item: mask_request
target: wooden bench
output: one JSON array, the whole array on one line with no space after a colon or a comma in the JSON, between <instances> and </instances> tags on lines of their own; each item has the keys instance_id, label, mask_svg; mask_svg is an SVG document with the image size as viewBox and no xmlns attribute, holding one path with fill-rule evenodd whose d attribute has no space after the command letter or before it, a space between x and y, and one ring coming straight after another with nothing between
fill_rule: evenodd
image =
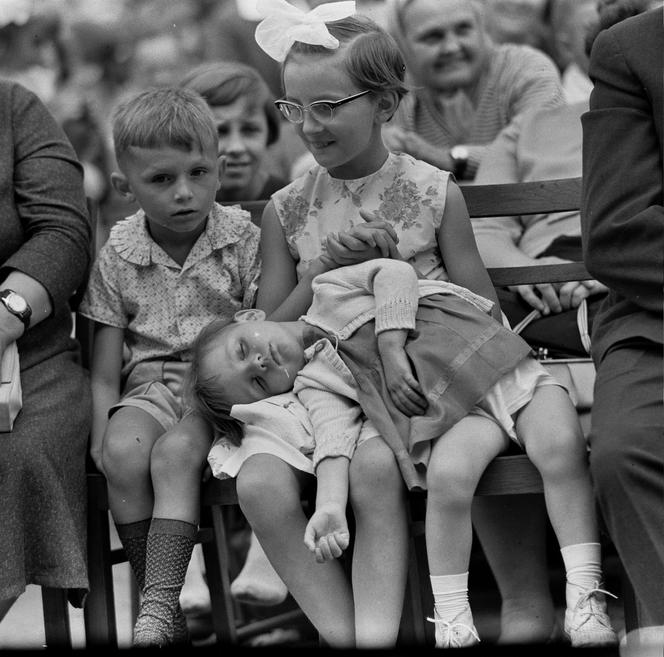
<instances>
[{"instance_id":1,"label":"wooden bench","mask_svg":"<svg viewBox=\"0 0 664 657\"><path fill-rule=\"evenodd\" d=\"M461 187L471 217L510 216L576 210L580 207L581 178L537 182L501 185L469 185ZM485 496L542 493L542 478L524 453L499 457L492 462L479 483L476 494ZM418 557L411 562L402 637L406 642L423 644L431 638L423 621L430 608L426 603L428 581L421 577L426 567L425 553L421 543L416 540L423 532L421 519L412 523L413 546L411 552ZM489 269L492 282L497 286L545 282L556 283L590 278L582 262L568 264ZM224 535L221 507L237 503L233 480L214 480L203 486L202 505L213 510L213 527L218 537L214 545L207 548L206 556L214 557L217 564L223 564L228 556L223 554L226 541ZM242 203L243 208L251 212L253 221L259 226L266 200ZM222 594L216 599L221 611L215 617L231 619L232 602ZM218 628L218 637L237 639L232 626ZM219 581L219 590L227 590L223 583ZM215 555L208 554L211 549L218 550Z\"/></svg>"},{"instance_id":2,"label":"wooden bench","mask_svg":"<svg viewBox=\"0 0 664 657\"><path fill-rule=\"evenodd\" d=\"M213 626L218 644L235 644L247 637L291 621L299 614L292 611L255 623L244 624L241 620L242 608L230 596L231 560L225 518L229 508L238 504L234 479L221 480L213 479L203 485L201 492L202 516L200 530L212 603ZM471 217L509 216L578 210L580 206L581 178L502 185L469 185L461 187ZM405 642L423 645L431 640L431 628L423 620L430 611L428 583L421 575L426 569L426 557L422 541L416 540L422 529L421 525L414 527L411 565L401 636ZM524 453L497 457L485 472L476 491L477 495L512 495L542 493L541 477ZM113 644L116 640L112 604L108 594L108 578L111 565L102 560L92 568L91 576L99 574L101 586L93 586L86 608L86 626L89 641L95 645ZM495 286L549 282L557 283L590 278L582 262L565 264L488 269ZM109 508L98 500L105 494L105 482L93 481L93 487L103 485L104 490L96 488L90 499L92 517L91 524L106 542L104 549L108 549L108 533L103 526ZM252 213L252 220L259 226L266 200L241 204ZM626 625L634 627L633 605L626 599ZM90 559L99 559L99 550L91 550ZM578 359L587 363L590 359Z\"/></svg>"}]
</instances>

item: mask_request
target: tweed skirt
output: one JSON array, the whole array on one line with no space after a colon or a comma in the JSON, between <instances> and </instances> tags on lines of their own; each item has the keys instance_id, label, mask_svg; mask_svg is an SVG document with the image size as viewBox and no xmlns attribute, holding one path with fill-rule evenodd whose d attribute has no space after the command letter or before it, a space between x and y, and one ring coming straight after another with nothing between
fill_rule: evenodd
<instances>
[{"instance_id":1,"label":"tweed skirt","mask_svg":"<svg viewBox=\"0 0 664 657\"><path fill-rule=\"evenodd\" d=\"M0 600L20 595L28 584L69 589L71 603L80 606L88 586L86 548L86 458L91 417L91 394L87 374L76 361L74 352L63 352L21 372L23 406L12 431L0 435Z\"/></svg>"}]
</instances>

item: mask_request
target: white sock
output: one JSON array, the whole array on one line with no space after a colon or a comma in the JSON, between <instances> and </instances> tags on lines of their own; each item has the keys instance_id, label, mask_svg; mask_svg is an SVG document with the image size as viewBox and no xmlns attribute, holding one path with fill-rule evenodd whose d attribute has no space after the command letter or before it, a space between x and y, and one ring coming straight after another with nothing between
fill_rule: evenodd
<instances>
[{"instance_id":1,"label":"white sock","mask_svg":"<svg viewBox=\"0 0 664 657\"><path fill-rule=\"evenodd\" d=\"M435 609L442 620L449 621L454 620L458 614L469 607L468 592L468 578L469 572L444 576L430 576Z\"/></svg>"},{"instance_id":2,"label":"white sock","mask_svg":"<svg viewBox=\"0 0 664 657\"><path fill-rule=\"evenodd\" d=\"M238 601L256 605L274 606L284 602L288 594L288 589L272 566L256 537L252 531L250 546L243 567L231 584L230 591L232 596Z\"/></svg>"},{"instance_id":3,"label":"white sock","mask_svg":"<svg viewBox=\"0 0 664 657\"><path fill-rule=\"evenodd\" d=\"M580 596L586 590L598 587L602 583L601 543L581 543L560 548L566 572L567 585L566 590L566 603L568 608L573 607Z\"/></svg>"}]
</instances>

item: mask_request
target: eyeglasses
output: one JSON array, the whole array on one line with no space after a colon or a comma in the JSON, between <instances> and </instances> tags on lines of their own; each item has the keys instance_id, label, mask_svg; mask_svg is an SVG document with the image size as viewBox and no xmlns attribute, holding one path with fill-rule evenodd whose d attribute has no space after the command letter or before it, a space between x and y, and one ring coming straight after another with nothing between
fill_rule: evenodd
<instances>
[{"instance_id":1,"label":"eyeglasses","mask_svg":"<svg viewBox=\"0 0 664 657\"><path fill-rule=\"evenodd\" d=\"M334 111L337 107L350 102L371 92L371 90L366 90L337 101L316 101L306 106L303 106L293 102L285 100L279 100L275 101L275 105L289 122L296 124L301 124L304 120L304 113L309 112L314 119L321 123L327 123L332 121L334 117Z\"/></svg>"}]
</instances>

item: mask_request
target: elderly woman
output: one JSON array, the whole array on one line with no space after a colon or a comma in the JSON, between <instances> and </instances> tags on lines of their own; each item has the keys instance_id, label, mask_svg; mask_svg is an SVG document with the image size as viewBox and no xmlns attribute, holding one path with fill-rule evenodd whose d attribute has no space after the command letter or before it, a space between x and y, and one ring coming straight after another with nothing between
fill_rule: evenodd
<instances>
[{"instance_id":1,"label":"elderly woman","mask_svg":"<svg viewBox=\"0 0 664 657\"><path fill-rule=\"evenodd\" d=\"M390 128L385 131L386 139L393 150L401 150L446 170L453 171L458 180L472 179L487 147L502 129L520 113L532 107L563 103L559 71L551 58L539 50L527 45L509 43L495 44L489 35L483 0L388 0L387 16L389 28L402 47L413 86L412 92L404 98Z\"/></svg>"},{"instance_id":2,"label":"elderly woman","mask_svg":"<svg viewBox=\"0 0 664 657\"><path fill-rule=\"evenodd\" d=\"M0 620L29 583L68 590L71 603L80 607L88 585L86 555L86 492L85 465L91 408L88 380L79 362L79 346L72 338L72 295L82 289L89 263L91 233L84 192L82 167L60 127L36 95L14 82L0 81L0 241L0 355L15 342L18 348L23 405L10 431L1 434L0 467Z\"/></svg>"}]
</instances>

